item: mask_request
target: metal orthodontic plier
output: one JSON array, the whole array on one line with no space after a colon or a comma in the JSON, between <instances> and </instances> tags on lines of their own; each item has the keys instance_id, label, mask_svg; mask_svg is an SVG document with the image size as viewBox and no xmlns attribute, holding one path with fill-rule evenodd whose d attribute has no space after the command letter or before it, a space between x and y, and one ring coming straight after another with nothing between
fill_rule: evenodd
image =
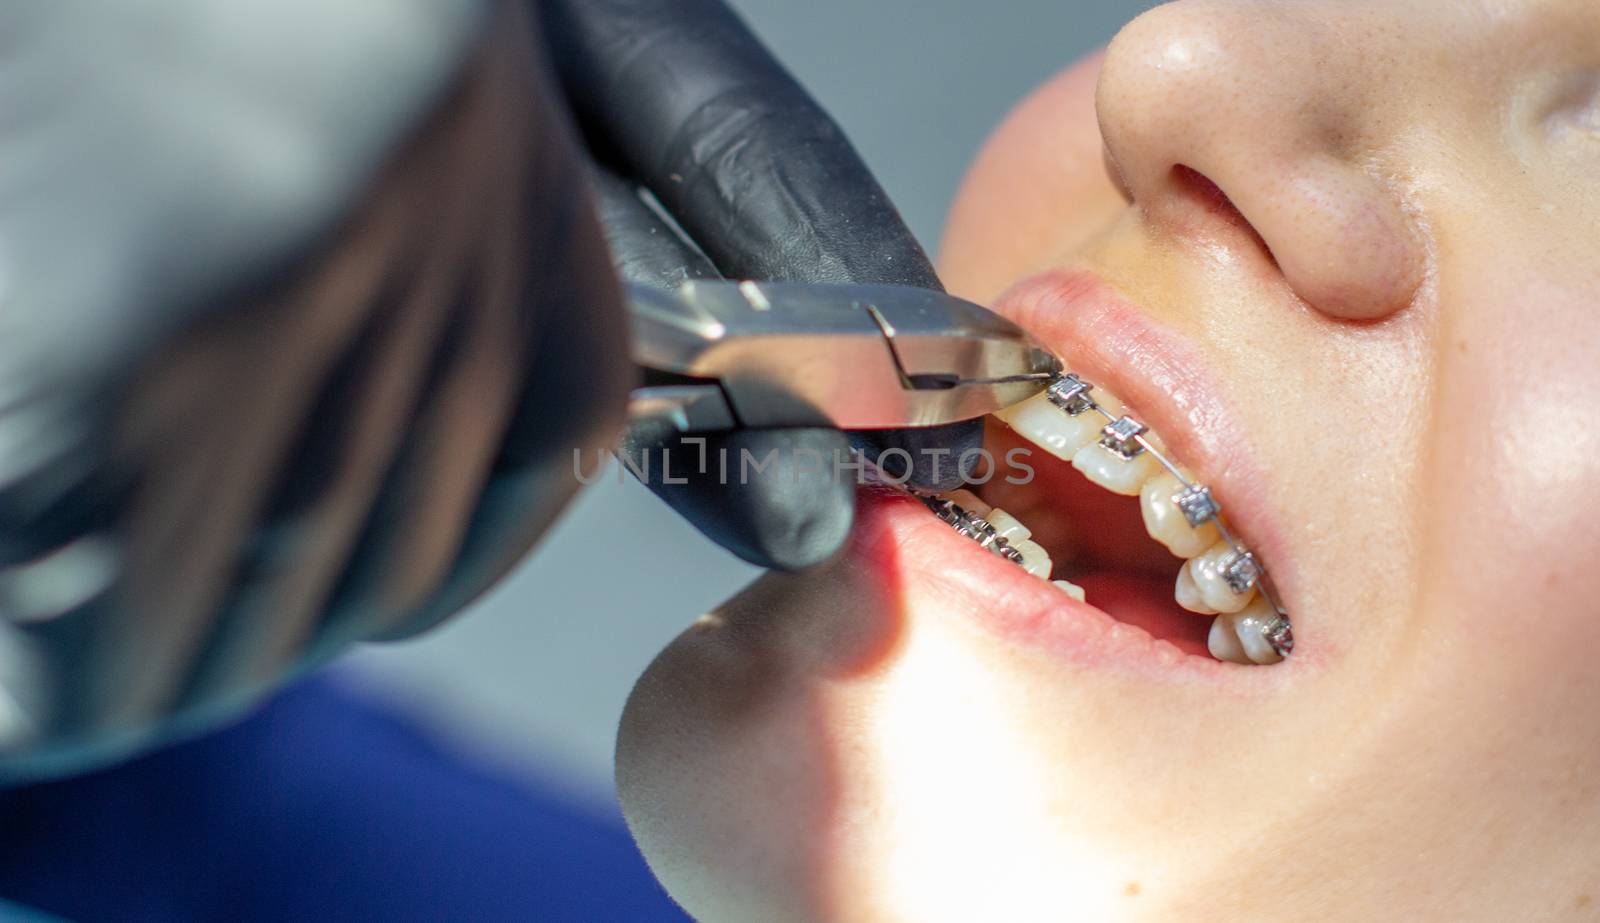
<instances>
[{"instance_id":1,"label":"metal orthodontic plier","mask_svg":"<svg viewBox=\"0 0 1600 923\"><path fill-rule=\"evenodd\" d=\"M1062 370L1059 361L1016 325L979 306L941 292L906 286L737 282L691 281L675 291L634 284L627 288L635 360L644 373L644 385L633 392L629 408L629 424L666 422L682 433L827 425L846 430L914 428L970 420L1019 402L1045 389Z\"/></svg>"}]
</instances>

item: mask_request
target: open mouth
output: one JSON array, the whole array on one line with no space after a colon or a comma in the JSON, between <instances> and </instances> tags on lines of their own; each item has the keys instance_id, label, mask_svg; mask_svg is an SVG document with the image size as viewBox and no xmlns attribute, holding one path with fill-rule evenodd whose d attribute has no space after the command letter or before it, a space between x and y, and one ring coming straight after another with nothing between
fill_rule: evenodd
<instances>
[{"instance_id":1,"label":"open mouth","mask_svg":"<svg viewBox=\"0 0 1600 923\"><path fill-rule=\"evenodd\" d=\"M1246 546L1210 482L1183 464L1160 432L1126 410L1121 399L1077 374L1068 373L1044 392L995 415L987 427L986 454L991 463L968 489L923 499L930 509L956 531L1106 616L1190 655L1261 666L1281 662L1295 646L1289 620L1260 556ZM1070 299L1082 325L1085 294L1104 294L1102 285L1049 279L1043 291ZM1167 413L1164 422L1193 420L1195 414ZM1038 306L1040 286L1023 296ZM1145 404L1160 403L1146 390ZM1189 446L1200 444L1186 432ZM1096 351L1071 348L1057 352Z\"/></svg>"}]
</instances>

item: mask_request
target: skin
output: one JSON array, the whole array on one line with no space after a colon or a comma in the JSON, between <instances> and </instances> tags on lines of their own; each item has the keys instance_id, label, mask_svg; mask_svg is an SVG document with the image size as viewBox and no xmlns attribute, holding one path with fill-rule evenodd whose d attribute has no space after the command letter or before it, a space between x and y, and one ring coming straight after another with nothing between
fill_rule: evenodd
<instances>
[{"instance_id":1,"label":"skin","mask_svg":"<svg viewBox=\"0 0 1600 923\"><path fill-rule=\"evenodd\" d=\"M1600 7L1587 0L1189 0L1157 8L1131 23L1103 53L1068 69L1021 104L980 155L953 210L942 260L951 290L987 302L1019 280L1052 267L1089 267L1203 357L1252 445L1282 532L1279 569L1302 646L1271 683L1201 690L1081 667L987 631L935 586L884 580L895 542L867 523L851 554L815 574L765 578L673 643L639 683L622 724L617 772L625 809L646 856L673 895L701 920L1151 920L1596 919L1600 905L1600 674L1590 663L1600 643L1600 386L1600 259L1593 242L1600 201Z\"/></svg>"}]
</instances>

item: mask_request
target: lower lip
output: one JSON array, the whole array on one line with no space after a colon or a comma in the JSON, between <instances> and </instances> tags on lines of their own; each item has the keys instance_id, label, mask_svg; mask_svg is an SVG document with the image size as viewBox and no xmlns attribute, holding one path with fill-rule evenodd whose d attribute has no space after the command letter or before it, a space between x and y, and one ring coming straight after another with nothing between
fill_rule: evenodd
<instances>
[{"instance_id":1,"label":"lower lip","mask_svg":"<svg viewBox=\"0 0 1600 923\"><path fill-rule=\"evenodd\" d=\"M986 630L1007 641L1043 650L1073 669L1117 673L1152 681L1223 685L1235 691L1267 690L1281 685L1291 661L1271 667L1250 667L1187 654L1135 627L1124 624L1094 606L1068 597L1059 589L978 546L931 515L919 501L902 495L874 491L861 493L852 553L890 587L940 587L942 603L969 616Z\"/></svg>"}]
</instances>

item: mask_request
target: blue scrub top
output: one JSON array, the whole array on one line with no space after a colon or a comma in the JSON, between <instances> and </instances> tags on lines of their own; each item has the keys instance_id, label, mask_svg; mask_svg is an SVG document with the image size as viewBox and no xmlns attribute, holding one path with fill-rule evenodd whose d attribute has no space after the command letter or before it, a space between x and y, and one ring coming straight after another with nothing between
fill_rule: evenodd
<instances>
[{"instance_id":1,"label":"blue scrub top","mask_svg":"<svg viewBox=\"0 0 1600 923\"><path fill-rule=\"evenodd\" d=\"M594 817L536 780L479 765L435 741L407 716L323 677L293 687L235 726L95 774L0 792L0 920L8 920L6 901L74 921L502 921L688 921L652 878L620 820Z\"/></svg>"}]
</instances>

